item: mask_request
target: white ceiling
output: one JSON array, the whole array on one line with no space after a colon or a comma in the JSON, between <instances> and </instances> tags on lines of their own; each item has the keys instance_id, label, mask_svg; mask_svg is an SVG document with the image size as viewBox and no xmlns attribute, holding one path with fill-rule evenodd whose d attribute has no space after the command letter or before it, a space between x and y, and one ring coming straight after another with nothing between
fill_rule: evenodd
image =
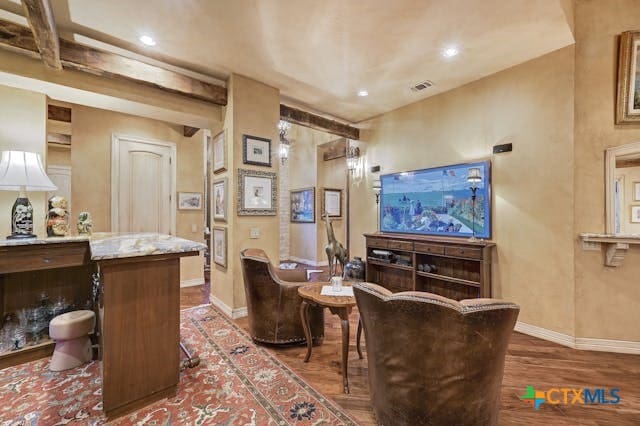
<instances>
[{"instance_id":1,"label":"white ceiling","mask_svg":"<svg viewBox=\"0 0 640 426\"><path fill-rule=\"evenodd\" d=\"M82 35L165 62L224 80L233 72L248 76L280 89L282 96L314 109L354 123L467 83L573 43L573 37L559 0L205 0L51 0L60 33L64 35ZM418 94L410 91L409 87L424 80L430 80L436 85ZM460 49L460 55L448 59L441 56L442 49L452 45ZM153 47L145 47L137 40L141 34L151 35L158 43ZM367 89L370 95L364 99L357 96L358 89Z\"/></svg>"}]
</instances>

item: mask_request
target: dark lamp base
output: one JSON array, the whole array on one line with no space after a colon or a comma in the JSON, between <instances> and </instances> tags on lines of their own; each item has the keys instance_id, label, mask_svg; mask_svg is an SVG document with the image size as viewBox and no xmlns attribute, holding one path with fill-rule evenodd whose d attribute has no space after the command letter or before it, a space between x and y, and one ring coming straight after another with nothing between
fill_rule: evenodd
<instances>
[{"instance_id":1,"label":"dark lamp base","mask_svg":"<svg viewBox=\"0 0 640 426\"><path fill-rule=\"evenodd\" d=\"M7 235L6 239L34 239L38 237L34 234L13 234L8 236Z\"/></svg>"}]
</instances>

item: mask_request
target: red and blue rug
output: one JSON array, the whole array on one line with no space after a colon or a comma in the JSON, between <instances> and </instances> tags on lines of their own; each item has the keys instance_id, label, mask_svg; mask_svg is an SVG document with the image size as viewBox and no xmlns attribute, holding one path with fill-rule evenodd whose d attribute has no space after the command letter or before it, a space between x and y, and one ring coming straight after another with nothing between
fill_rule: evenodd
<instances>
[{"instance_id":1,"label":"red and blue rug","mask_svg":"<svg viewBox=\"0 0 640 426\"><path fill-rule=\"evenodd\" d=\"M231 320L212 306L203 306L181 311L181 337L188 347L194 349L202 360L199 366L182 372L176 397L156 403L129 415L117 419L109 424L174 425L190 424L197 425L286 425L290 424L355 425L355 421L331 401L312 387L265 349L255 345L249 336ZM63 425L70 424L97 425L106 423L102 411L99 363L95 362L64 372L49 372L48 358L0 370L0 425Z\"/></svg>"}]
</instances>

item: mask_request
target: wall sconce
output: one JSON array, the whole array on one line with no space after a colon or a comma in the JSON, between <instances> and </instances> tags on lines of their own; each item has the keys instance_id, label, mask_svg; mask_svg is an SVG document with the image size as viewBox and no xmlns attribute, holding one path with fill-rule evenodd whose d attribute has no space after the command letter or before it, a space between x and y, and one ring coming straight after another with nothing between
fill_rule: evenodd
<instances>
[{"instance_id":1,"label":"wall sconce","mask_svg":"<svg viewBox=\"0 0 640 426\"><path fill-rule=\"evenodd\" d=\"M348 146L346 151L347 165L347 169L353 174L356 169L357 169L359 165L360 153L360 148L352 146Z\"/></svg>"},{"instance_id":2,"label":"wall sconce","mask_svg":"<svg viewBox=\"0 0 640 426\"><path fill-rule=\"evenodd\" d=\"M469 241L477 241L477 238L475 236L475 210L476 198L477 184L482 181L481 171L480 168L474 168L476 167L468 169L467 181L472 184L470 188L472 192L472 237L469 238Z\"/></svg>"},{"instance_id":3,"label":"wall sconce","mask_svg":"<svg viewBox=\"0 0 640 426\"><path fill-rule=\"evenodd\" d=\"M279 156L281 160L282 166L288 160L290 148L290 141L286 137L287 132L291 129L291 123L281 120L280 120L278 125L279 133L280 146L279 147Z\"/></svg>"}]
</instances>

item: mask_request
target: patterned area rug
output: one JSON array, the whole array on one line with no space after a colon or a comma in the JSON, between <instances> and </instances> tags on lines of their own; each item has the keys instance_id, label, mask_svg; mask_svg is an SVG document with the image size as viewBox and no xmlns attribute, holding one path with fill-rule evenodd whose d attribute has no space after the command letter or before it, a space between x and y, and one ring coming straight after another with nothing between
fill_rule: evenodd
<instances>
[{"instance_id":1,"label":"patterned area rug","mask_svg":"<svg viewBox=\"0 0 640 426\"><path fill-rule=\"evenodd\" d=\"M181 337L188 347L194 349L202 360L200 366L182 372L177 396L151 405L134 413L118 419L109 424L192 425L285 425L290 424L355 425L355 421L263 348L256 346L248 335L214 307L208 305L181 311ZM101 384L98 361L78 368L56 373L48 371L48 358L0 370L0 425L59 425L72 424L95 425L106 423L101 408Z\"/></svg>"}]
</instances>

